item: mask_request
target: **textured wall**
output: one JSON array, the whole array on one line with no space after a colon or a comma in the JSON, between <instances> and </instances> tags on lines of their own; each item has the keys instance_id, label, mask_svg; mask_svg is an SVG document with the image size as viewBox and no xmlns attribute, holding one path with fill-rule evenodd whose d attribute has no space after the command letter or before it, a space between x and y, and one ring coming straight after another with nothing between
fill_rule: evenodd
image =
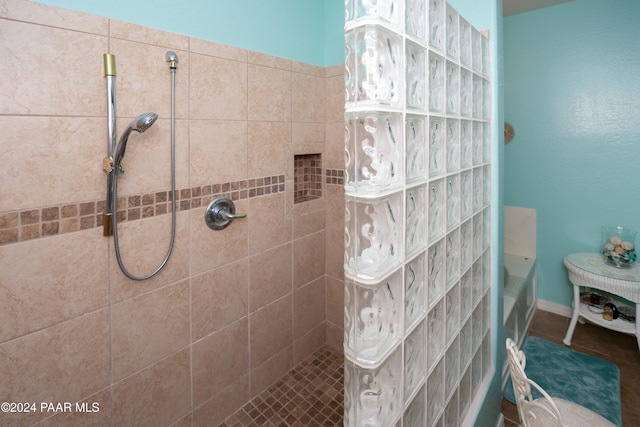
<instances>
[{"instance_id":1,"label":"textured wall","mask_svg":"<svg viewBox=\"0 0 640 427\"><path fill-rule=\"evenodd\" d=\"M509 17L504 20L505 119L515 127L516 137L505 149L505 204L537 209L538 297L569 307L572 293L562 261L568 253L599 250L601 225L609 224L624 225L640 230L640 200L637 189L640 173L640 122L638 118L640 111L640 60L637 43L640 36L640 3L633 0L622 0L612 3L595 0L579 0L548 8Z\"/></svg>"}]
</instances>

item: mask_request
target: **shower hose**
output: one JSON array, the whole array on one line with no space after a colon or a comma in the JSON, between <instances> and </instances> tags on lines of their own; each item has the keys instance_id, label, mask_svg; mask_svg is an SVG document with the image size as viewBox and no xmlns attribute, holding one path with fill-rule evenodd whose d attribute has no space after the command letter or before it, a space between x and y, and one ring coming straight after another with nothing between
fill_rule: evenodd
<instances>
[{"instance_id":1,"label":"shower hose","mask_svg":"<svg viewBox=\"0 0 640 427\"><path fill-rule=\"evenodd\" d=\"M175 188L175 73L176 71L175 62L172 62L170 67L171 73L171 191L172 213L172 218L171 237L168 249L163 260L157 268L147 275L139 276L134 275L129 272L124 264L120 253L117 223L117 179L118 173L114 171L113 178L113 184L112 188L113 194L112 200L114 213L112 217L113 226L114 246L117 261L122 273L131 280L140 281L146 280L151 278L158 274L166 264L172 252L174 246L176 225L176 211Z\"/></svg>"}]
</instances>

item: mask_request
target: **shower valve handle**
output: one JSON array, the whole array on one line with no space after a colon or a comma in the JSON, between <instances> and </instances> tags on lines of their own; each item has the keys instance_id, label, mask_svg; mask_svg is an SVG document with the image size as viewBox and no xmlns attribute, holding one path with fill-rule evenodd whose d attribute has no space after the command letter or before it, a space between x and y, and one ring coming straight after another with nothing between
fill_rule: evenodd
<instances>
[{"instance_id":1,"label":"shower valve handle","mask_svg":"<svg viewBox=\"0 0 640 427\"><path fill-rule=\"evenodd\" d=\"M221 230L227 227L233 220L237 219L246 218L246 213L235 213L235 206L232 200L225 197L221 197L212 201L208 206L205 213L205 221L208 227L214 230Z\"/></svg>"}]
</instances>

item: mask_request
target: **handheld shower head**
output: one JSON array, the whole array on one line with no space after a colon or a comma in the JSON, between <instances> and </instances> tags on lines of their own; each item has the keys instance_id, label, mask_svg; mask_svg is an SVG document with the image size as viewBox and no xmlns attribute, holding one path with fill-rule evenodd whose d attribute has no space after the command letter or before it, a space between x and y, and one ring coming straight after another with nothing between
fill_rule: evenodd
<instances>
[{"instance_id":1,"label":"handheld shower head","mask_svg":"<svg viewBox=\"0 0 640 427\"><path fill-rule=\"evenodd\" d=\"M135 131L139 133L143 133L154 124L158 117L156 113L145 113L132 120L127 127L121 136L116 148L113 163L116 170L119 170L121 161L124 156L129 135L130 135L131 131Z\"/></svg>"}]
</instances>

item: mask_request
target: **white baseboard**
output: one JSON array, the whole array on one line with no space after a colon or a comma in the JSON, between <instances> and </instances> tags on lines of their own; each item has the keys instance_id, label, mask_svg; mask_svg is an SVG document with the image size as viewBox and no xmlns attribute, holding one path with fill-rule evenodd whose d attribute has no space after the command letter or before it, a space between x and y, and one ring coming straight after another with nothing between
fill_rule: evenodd
<instances>
[{"instance_id":1,"label":"white baseboard","mask_svg":"<svg viewBox=\"0 0 640 427\"><path fill-rule=\"evenodd\" d=\"M537 299L537 308L544 311L549 312L566 317L570 318L573 312L572 308L552 302L540 299Z\"/></svg>"}]
</instances>

